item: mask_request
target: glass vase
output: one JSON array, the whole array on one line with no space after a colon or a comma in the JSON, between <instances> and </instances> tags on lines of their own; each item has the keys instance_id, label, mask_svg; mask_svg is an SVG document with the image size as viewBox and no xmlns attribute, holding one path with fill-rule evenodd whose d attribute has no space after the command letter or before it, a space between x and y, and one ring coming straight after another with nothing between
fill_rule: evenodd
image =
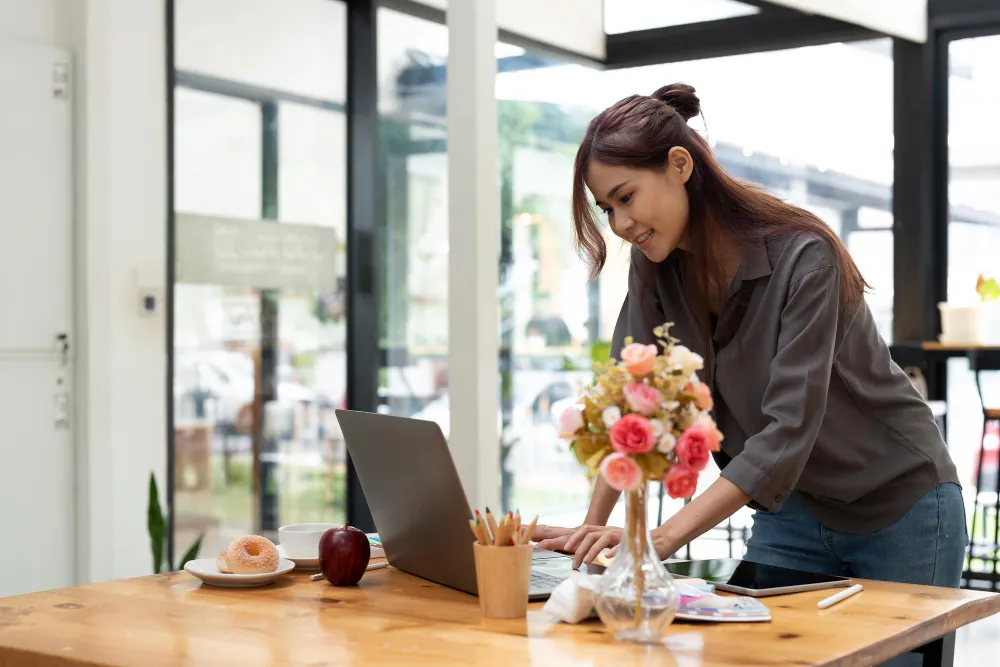
<instances>
[{"instance_id":1,"label":"glass vase","mask_svg":"<svg viewBox=\"0 0 1000 667\"><path fill-rule=\"evenodd\" d=\"M659 642L674 618L679 605L679 592L672 577L662 564L654 548L647 524L647 482L638 489L626 494L626 519L617 554L612 564L608 567L595 588L595 607L602 621L618 640L646 643Z\"/></svg>"}]
</instances>

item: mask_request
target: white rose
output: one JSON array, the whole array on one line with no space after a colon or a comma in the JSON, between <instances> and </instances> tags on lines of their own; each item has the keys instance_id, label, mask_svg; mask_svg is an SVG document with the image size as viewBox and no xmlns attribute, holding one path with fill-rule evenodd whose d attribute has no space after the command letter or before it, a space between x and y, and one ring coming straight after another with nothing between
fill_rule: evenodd
<instances>
[{"instance_id":1,"label":"white rose","mask_svg":"<svg viewBox=\"0 0 1000 667\"><path fill-rule=\"evenodd\" d=\"M675 345L671 350L668 360L672 367L680 368L683 377L688 377L697 371L702 369L704 365L703 358L686 347L682 345Z\"/></svg>"},{"instance_id":2,"label":"white rose","mask_svg":"<svg viewBox=\"0 0 1000 667\"><path fill-rule=\"evenodd\" d=\"M666 432L658 439L657 450L658 452L664 454L668 454L672 452L676 445L676 439L672 433Z\"/></svg>"},{"instance_id":3,"label":"white rose","mask_svg":"<svg viewBox=\"0 0 1000 667\"><path fill-rule=\"evenodd\" d=\"M653 418L650 422L652 430L654 437L658 439L668 430L662 421Z\"/></svg>"},{"instance_id":4,"label":"white rose","mask_svg":"<svg viewBox=\"0 0 1000 667\"><path fill-rule=\"evenodd\" d=\"M605 409L602 413L604 424L609 428L613 426L621 417L621 410L616 406L612 406Z\"/></svg>"}]
</instances>

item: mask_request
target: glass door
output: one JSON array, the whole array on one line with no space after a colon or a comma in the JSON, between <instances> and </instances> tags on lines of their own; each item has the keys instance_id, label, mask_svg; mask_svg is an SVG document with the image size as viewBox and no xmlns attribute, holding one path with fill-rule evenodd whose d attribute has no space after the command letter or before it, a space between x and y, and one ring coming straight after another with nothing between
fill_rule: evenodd
<instances>
[{"instance_id":1,"label":"glass door","mask_svg":"<svg viewBox=\"0 0 1000 667\"><path fill-rule=\"evenodd\" d=\"M220 0L176 1L175 172L174 427L173 433L175 558L203 535L202 556L218 553L240 534L259 533L276 540L278 526L300 522L342 522L345 516L346 450L333 411L346 403L346 227L345 8L342 2L303 0L290 8L278 0L256 1L239 12L240 31L226 30L233 4Z\"/></svg>"},{"instance_id":2,"label":"glass door","mask_svg":"<svg viewBox=\"0 0 1000 667\"><path fill-rule=\"evenodd\" d=\"M949 45L949 117L948 250L947 297L950 305L973 305L983 300L976 288L980 280L1000 280L1000 134L995 111L1000 102L1000 34L954 40ZM974 520L976 540L996 543L996 496L1000 434L997 421L983 421L983 407L1000 408L1000 372L982 372L981 377L983 404L976 386L976 378L965 357L948 361L948 442L965 490L970 523ZM987 313L1000 311L1000 301L983 310L987 338L1000 341L1000 316L988 317ZM990 562L976 558L968 566L973 572L994 569ZM995 556L992 549L976 552L987 558Z\"/></svg>"}]
</instances>

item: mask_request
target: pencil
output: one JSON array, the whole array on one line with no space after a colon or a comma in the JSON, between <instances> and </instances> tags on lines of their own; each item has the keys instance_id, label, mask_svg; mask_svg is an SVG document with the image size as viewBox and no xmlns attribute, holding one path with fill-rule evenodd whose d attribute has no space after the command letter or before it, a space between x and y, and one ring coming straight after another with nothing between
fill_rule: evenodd
<instances>
[{"instance_id":1,"label":"pencil","mask_svg":"<svg viewBox=\"0 0 1000 667\"><path fill-rule=\"evenodd\" d=\"M495 542L496 546L507 546L507 542L509 538L511 525L506 515L502 516L498 529L498 532L495 538Z\"/></svg>"},{"instance_id":2,"label":"pencil","mask_svg":"<svg viewBox=\"0 0 1000 667\"><path fill-rule=\"evenodd\" d=\"M492 532L488 522L482 515L478 509L476 509L475 512L477 518L481 521L483 525L483 529L486 533L487 538L486 545L492 545L493 543L494 533Z\"/></svg>"},{"instance_id":3,"label":"pencil","mask_svg":"<svg viewBox=\"0 0 1000 667\"><path fill-rule=\"evenodd\" d=\"M514 523L513 519L509 518L506 522L506 529L504 530L503 539L501 546L509 546L513 544L511 539L514 533Z\"/></svg>"},{"instance_id":4,"label":"pencil","mask_svg":"<svg viewBox=\"0 0 1000 667\"><path fill-rule=\"evenodd\" d=\"M482 523L477 519L471 519L470 517L469 521L470 527L477 541L485 545L486 543L484 540L485 536Z\"/></svg>"},{"instance_id":5,"label":"pencil","mask_svg":"<svg viewBox=\"0 0 1000 667\"><path fill-rule=\"evenodd\" d=\"M486 546L489 542L489 538L486 529L485 525L480 518L477 518L475 522L476 533L478 538L481 545Z\"/></svg>"},{"instance_id":6,"label":"pencil","mask_svg":"<svg viewBox=\"0 0 1000 667\"><path fill-rule=\"evenodd\" d=\"M515 525L514 530L515 534L519 535L522 527L521 520L521 516L518 508L514 516Z\"/></svg>"},{"instance_id":7,"label":"pencil","mask_svg":"<svg viewBox=\"0 0 1000 667\"><path fill-rule=\"evenodd\" d=\"M524 545L529 544L532 537L535 531L538 519L537 514L532 521L528 526L524 532L519 543L519 544Z\"/></svg>"},{"instance_id":8,"label":"pencil","mask_svg":"<svg viewBox=\"0 0 1000 667\"><path fill-rule=\"evenodd\" d=\"M486 515L487 523L490 529L494 544L498 545L497 539L498 531L498 526L495 518L493 514L490 509L486 506Z\"/></svg>"}]
</instances>

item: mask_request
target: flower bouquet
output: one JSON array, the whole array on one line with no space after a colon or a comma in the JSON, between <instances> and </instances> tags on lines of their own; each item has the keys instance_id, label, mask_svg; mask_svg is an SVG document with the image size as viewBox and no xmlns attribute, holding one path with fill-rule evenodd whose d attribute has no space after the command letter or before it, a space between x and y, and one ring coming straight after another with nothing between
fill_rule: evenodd
<instances>
[{"instance_id":1,"label":"flower bouquet","mask_svg":"<svg viewBox=\"0 0 1000 667\"><path fill-rule=\"evenodd\" d=\"M697 372L703 368L703 359L669 335L670 322L653 330L659 346L635 343L628 337L620 359L595 364L596 381L584 391L578 403L559 416L559 435L569 441L571 449L592 477L599 474L610 487L626 493L626 521L617 558L607 570L596 593L598 614L619 638L656 642L677 611L678 598L672 581L656 554L646 525L648 481L661 481L672 498L689 498L696 489L699 472L706 467L712 451L718 451L722 437L709 413L713 406L711 390L698 379Z\"/></svg>"}]
</instances>

